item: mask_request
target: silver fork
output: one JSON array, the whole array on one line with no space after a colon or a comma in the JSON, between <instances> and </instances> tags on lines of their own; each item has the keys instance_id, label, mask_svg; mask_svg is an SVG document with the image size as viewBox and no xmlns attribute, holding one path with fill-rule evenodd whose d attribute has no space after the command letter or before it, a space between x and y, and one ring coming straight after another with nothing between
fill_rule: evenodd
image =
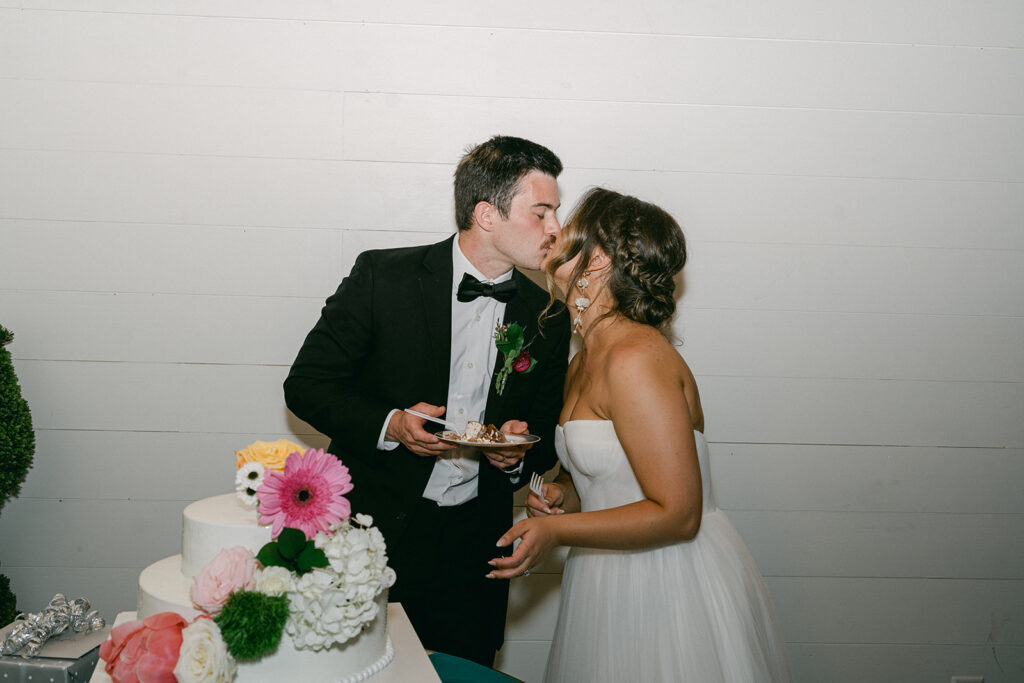
<instances>
[{"instance_id":1,"label":"silver fork","mask_svg":"<svg viewBox=\"0 0 1024 683\"><path fill-rule=\"evenodd\" d=\"M529 486L529 490L535 494L539 498L546 503L543 493L543 477L534 471L531 477Z\"/></svg>"}]
</instances>

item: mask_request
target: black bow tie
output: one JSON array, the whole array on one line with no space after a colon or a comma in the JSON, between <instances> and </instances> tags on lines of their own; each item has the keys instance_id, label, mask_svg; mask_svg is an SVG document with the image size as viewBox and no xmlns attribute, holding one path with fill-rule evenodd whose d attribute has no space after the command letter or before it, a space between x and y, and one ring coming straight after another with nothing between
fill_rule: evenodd
<instances>
[{"instance_id":1,"label":"black bow tie","mask_svg":"<svg viewBox=\"0 0 1024 683\"><path fill-rule=\"evenodd\" d=\"M517 291L516 281L512 279L497 284L483 283L470 274L466 273L459 285L456 298L461 302L469 302L481 296L491 297L501 302L508 302L514 297Z\"/></svg>"}]
</instances>

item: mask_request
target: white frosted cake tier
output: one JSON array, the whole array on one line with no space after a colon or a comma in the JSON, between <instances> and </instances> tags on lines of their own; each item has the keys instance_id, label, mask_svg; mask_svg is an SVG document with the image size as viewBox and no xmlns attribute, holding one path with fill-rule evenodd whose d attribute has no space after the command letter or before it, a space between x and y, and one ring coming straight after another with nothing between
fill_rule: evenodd
<instances>
[{"instance_id":1,"label":"white frosted cake tier","mask_svg":"<svg viewBox=\"0 0 1024 683\"><path fill-rule=\"evenodd\" d=\"M256 554L271 538L271 527L257 525L258 515L256 509L246 507L236 494L231 493L195 501L184 509L183 516L181 570L184 576L191 578L201 571L221 550L241 545Z\"/></svg>"},{"instance_id":2,"label":"white frosted cake tier","mask_svg":"<svg viewBox=\"0 0 1024 683\"><path fill-rule=\"evenodd\" d=\"M257 512L244 506L234 493L197 501L186 507L183 516L182 554L165 558L145 568L139 576L137 619L142 619L164 611L176 612L190 621L202 613L192 605L190 594L194 576L223 549L241 545L256 553L270 540L270 526L262 527L256 524ZM387 589L376 597L378 617L358 636L343 644L317 651L296 649L290 636L285 632L276 651L256 660L239 661L235 683L277 683L281 681L300 680L309 683L334 683L344 681L360 681L387 665L393 655L387 633Z\"/></svg>"}]
</instances>

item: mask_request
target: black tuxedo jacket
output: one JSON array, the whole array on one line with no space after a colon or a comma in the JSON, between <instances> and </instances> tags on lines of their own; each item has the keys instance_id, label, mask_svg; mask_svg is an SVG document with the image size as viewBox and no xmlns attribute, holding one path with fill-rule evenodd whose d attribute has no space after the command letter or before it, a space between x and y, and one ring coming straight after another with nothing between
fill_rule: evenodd
<instances>
[{"instance_id":1,"label":"black tuxedo jacket","mask_svg":"<svg viewBox=\"0 0 1024 683\"><path fill-rule=\"evenodd\" d=\"M392 451L377 451L376 444L389 411L424 401L434 405L445 405L448 392L451 342L452 238L427 246L363 252L334 295L327 299L320 318L304 342L284 384L286 403L294 414L331 438L330 450L349 467L355 488L348 495L353 512L371 514L385 537L392 566L409 566L408 554L419 550L406 532L436 459L414 455L402 446ZM530 353L539 362L529 374L512 373L501 396L496 395L492 374L484 421L498 426L510 419L525 420L541 440L526 454L520 485L527 483L532 472L544 472L555 464L553 433L561 409L571 330L565 307L557 303L558 316L546 319L538 330L538 316L550 300L547 293L518 271L514 272L519 292L506 306L504 321L522 324ZM479 474L478 513L485 516L491 558L499 553L493 542L511 526L513 488L509 476L482 459ZM504 361L499 352L495 371ZM397 587L404 583L400 572Z\"/></svg>"}]
</instances>

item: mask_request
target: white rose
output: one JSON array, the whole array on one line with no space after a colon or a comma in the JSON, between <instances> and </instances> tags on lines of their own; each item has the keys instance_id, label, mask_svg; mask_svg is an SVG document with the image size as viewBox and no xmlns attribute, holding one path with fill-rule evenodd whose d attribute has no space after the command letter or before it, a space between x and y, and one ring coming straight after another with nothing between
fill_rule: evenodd
<instances>
[{"instance_id":1,"label":"white rose","mask_svg":"<svg viewBox=\"0 0 1024 683\"><path fill-rule=\"evenodd\" d=\"M235 661L228 652L219 628L212 619L200 617L182 631L182 642L177 663L173 672L179 683L229 683L234 679L236 668Z\"/></svg>"},{"instance_id":2,"label":"white rose","mask_svg":"<svg viewBox=\"0 0 1024 683\"><path fill-rule=\"evenodd\" d=\"M292 574L288 569L278 566L271 566L258 571L255 578L256 584L255 590L269 596L278 596L288 592L291 587L291 582Z\"/></svg>"}]
</instances>

